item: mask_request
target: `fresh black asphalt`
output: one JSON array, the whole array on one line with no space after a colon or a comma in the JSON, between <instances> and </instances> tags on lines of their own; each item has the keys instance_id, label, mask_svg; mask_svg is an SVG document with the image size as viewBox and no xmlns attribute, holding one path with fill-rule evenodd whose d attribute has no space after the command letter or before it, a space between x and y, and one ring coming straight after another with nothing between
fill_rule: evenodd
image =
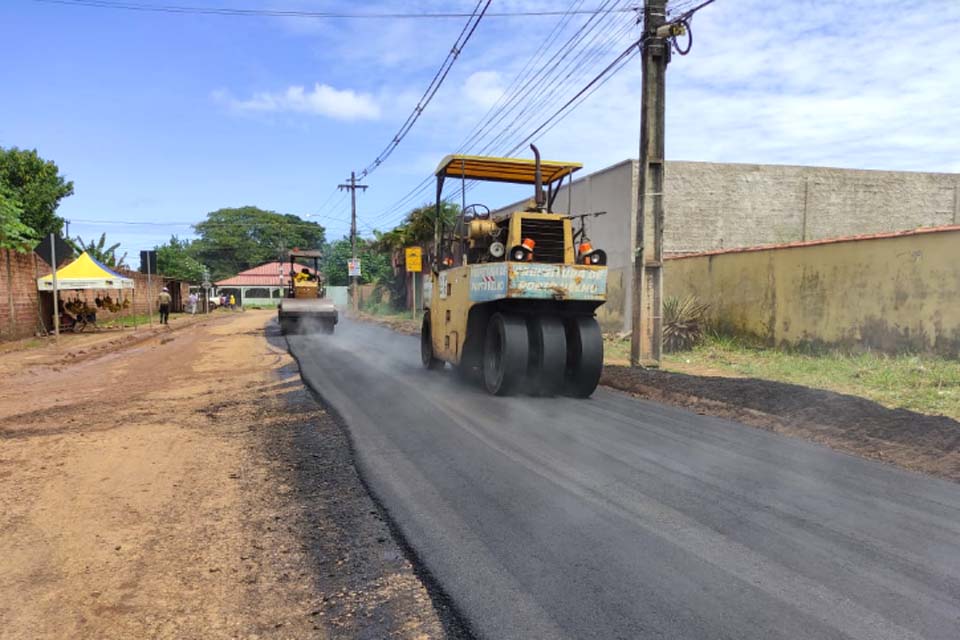
<instances>
[{"instance_id":1,"label":"fresh black asphalt","mask_svg":"<svg viewBox=\"0 0 960 640\"><path fill-rule=\"evenodd\" d=\"M290 336L288 340L306 381L340 415L349 428L362 474L426 569L453 600L476 636L489 639L534 638L836 639L891 640L960 638L960 485L915 474L739 424L641 400L600 388L590 400L491 397L480 389L459 384L450 371L428 372L420 368L418 340L383 328L346 321L330 336Z\"/></svg>"}]
</instances>

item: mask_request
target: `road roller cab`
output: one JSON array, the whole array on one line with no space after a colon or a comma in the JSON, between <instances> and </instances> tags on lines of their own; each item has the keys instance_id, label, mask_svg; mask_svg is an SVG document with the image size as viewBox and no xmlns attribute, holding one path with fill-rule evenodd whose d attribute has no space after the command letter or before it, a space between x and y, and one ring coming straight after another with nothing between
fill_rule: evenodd
<instances>
[{"instance_id":1,"label":"road roller cab","mask_svg":"<svg viewBox=\"0 0 960 640\"><path fill-rule=\"evenodd\" d=\"M603 342L594 312L606 300L606 256L602 250L593 247L584 232L582 216L570 216L568 197L567 213L555 213L552 206L565 179L569 187L573 173L582 167L579 163L542 161L533 145L534 159L500 158L457 155L447 156L437 168L437 209L434 247L430 253L431 275L425 286L425 312L421 334L421 354L424 367L436 369L449 362L464 379L481 381L489 392L499 395L522 392L538 395L564 394L585 398L595 390L602 369ZM489 181L533 185L534 197L524 209L494 216L485 205L463 205L456 223L444 227L440 213L444 182L450 178L459 178L462 193L467 181Z\"/></svg>"}]
</instances>

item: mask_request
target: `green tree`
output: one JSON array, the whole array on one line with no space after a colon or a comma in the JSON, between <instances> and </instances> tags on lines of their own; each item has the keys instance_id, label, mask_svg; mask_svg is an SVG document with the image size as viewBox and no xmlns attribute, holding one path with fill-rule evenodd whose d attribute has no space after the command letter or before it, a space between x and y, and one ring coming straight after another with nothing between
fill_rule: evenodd
<instances>
[{"instance_id":1,"label":"green tree","mask_svg":"<svg viewBox=\"0 0 960 640\"><path fill-rule=\"evenodd\" d=\"M375 240L374 245L378 251L393 252L401 251L405 247L417 245L423 246L433 242L435 231L436 209L435 205L427 204L412 210L408 213L403 222L387 232L374 231ZM459 205L447 202L441 202L441 219L446 229L450 229L454 224L460 212Z\"/></svg>"},{"instance_id":2,"label":"green tree","mask_svg":"<svg viewBox=\"0 0 960 640\"><path fill-rule=\"evenodd\" d=\"M252 267L278 258L281 249L317 249L322 247L325 241L325 231L322 226L290 214L282 214L249 206L238 208L226 208L209 213L206 220L193 227L199 238L191 244L189 251L194 258L209 267L214 280L225 278Z\"/></svg>"},{"instance_id":3,"label":"green tree","mask_svg":"<svg viewBox=\"0 0 960 640\"><path fill-rule=\"evenodd\" d=\"M104 231L101 235L98 241L85 242L79 235L74 238L67 238L67 242L72 246L77 253L81 253L85 252L106 266L128 268L128 266L125 261L127 253L122 254L118 260L116 252L120 246L119 242L106 246L106 235Z\"/></svg>"},{"instance_id":4,"label":"green tree","mask_svg":"<svg viewBox=\"0 0 960 640\"><path fill-rule=\"evenodd\" d=\"M41 158L35 150L22 150L15 147L7 149L0 147L0 183L9 189L22 208L21 222L31 228L39 238L50 233L60 233L64 220L56 215L56 209L63 198L72 195L74 191L73 183L64 179L55 163Z\"/></svg>"},{"instance_id":5,"label":"green tree","mask_svg":"<svg viewBox=\"0 0 960 640\"><path fill-rule=\"evenodd\" d=\"M402 264L402 253L405 248L411 246L431 246L435 235L436 205L426 204L410 211L401 224L386 232L373 231L375 237L371 248L386 257L392 265L394 258ZM407 278L405 270L401 269L380 281L389 286L392 302L399 308L405 308L407 303ZM442 201L440 215L445 228L449 230L453 227L460 212L459 205Z\"/></svg>"},{"instance_id":6,"label":"green tree","mask_svg":"<svg viewBox=\"0 0 960 640\"><path fill-rule=\"evenodd\" d=\"M367 239L357 238L357 255L361 262L361 276L359 280L360 284L375 283L388 283L393 277L393 269L390 255L378 250L374 242ZM344 286L350 284L347 261L352 257L351 243L348 237L344 238L327 245L324 250L323 269L327 285L336 286Z\"/></svg>"},{"instance_id":7,"label":"green tree","mask_svg":"<svg viewBox=\"0 0 960 640\"><path fill-rule=\"evenodd\" d=\"M9 188L0 183L0 249L8 249L16 251L28 251L37 241L37 236L33 230L21 221L23 210L22 205Z\"/></svg>"},{"instance_id":8,"label":"green tree","mask_svg":"<svg viewBox=\"0 0 960 640\"><path fill-rule=\"evenodd\" d=\"M202 283L204 267L192 254L192 242L185 240L181 240L174 234L167 244L156 247L157 255L157 271L166 276L193 283Z\"/></svg>"}]
</instances>

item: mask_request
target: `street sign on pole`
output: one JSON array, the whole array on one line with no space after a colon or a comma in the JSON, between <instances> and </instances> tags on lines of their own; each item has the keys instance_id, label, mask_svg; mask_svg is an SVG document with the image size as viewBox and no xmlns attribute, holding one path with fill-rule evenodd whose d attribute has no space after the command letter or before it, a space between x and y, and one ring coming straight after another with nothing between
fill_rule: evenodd
<instances>
[{"instance_id":1,"label":"street sign on pole","mask_svg":"<svg viewBox=\"0 0 960 640\"><path fill-rule=\"evenodd\" d=\"M406 271L411 273L422 272L422 249L418 246L405 248L405 255Z\"/></svg>"},{"instance_id":2,"label":"street sign on pole","mask_svg":"<svg viewBox=\"0 0 960 640\"><path fill-rule=\"evenodd\" d=\"M361 277L361 259L357 258L357 259L347 259L348 267L348 275L351 277Z\"/></svg>"},{"instance_id":3,"label":"street sign on pole","mask_svg":"<svg viewBox=\"0 0 960 640\"><path fill-rule=\"evenodd\" d=\"M48 264L52 266L60 266L51 264L55 261L59 263L69 258L73 255L73 249L64 239L52 233L46 237L34 248L34 252Z\"/></svg>"},{"instance_id":4,"label":"street sign on pole","mask_svg":"<svg viewBox=\"0 0 960 640\"><path fill-rule=\"evenodd\" d=\"M142 250L140 253L140 272L147 274L157 274L157 254L156 250Z\"/></svg>"},{"instance_id":5,"label":"street sign on pole","mask_svg":"<svg viewBox=\"0 0 960 640\"><path fill-rule=\"evenodd\" d=\"M147 297L148 323L152 326L152 273L156 271L156 250L140 251L141 259L141 272L145 272L147 276L147 287L146 291Z\"/></svg>"}]
</instances>

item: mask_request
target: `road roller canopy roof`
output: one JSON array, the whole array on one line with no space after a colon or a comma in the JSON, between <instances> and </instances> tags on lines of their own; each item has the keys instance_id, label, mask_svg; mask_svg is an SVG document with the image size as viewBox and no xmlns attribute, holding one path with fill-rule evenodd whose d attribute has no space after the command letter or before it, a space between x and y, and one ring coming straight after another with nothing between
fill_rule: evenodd
<instances>
[{"instance_id":1,"label":"road roller canopy roof","mask_svg":"<svg viewBox=\"0 0 960 640\"><path fill-rule=\"evenodd\" d=\"M509 158L462 155L448 155L440 163L435 173L438 178L446 176L475 180L535 185L536 160L531 159ZM553 161L540 161L542 184L548 185L565 177L582 168L580 163Z\"/></svg>"},{"instance_id":2,"label":"road roller canopy roof","mask_svg":"<svg viewBox=\"0 0 960 640\"><path fill-rule=\"evenodd\" d=\"M308 258L321 258L324 256L320 250L306 250L295 248L290 250L289 254L291 258L301 257Z\"/></svg>"}]
</instances>

